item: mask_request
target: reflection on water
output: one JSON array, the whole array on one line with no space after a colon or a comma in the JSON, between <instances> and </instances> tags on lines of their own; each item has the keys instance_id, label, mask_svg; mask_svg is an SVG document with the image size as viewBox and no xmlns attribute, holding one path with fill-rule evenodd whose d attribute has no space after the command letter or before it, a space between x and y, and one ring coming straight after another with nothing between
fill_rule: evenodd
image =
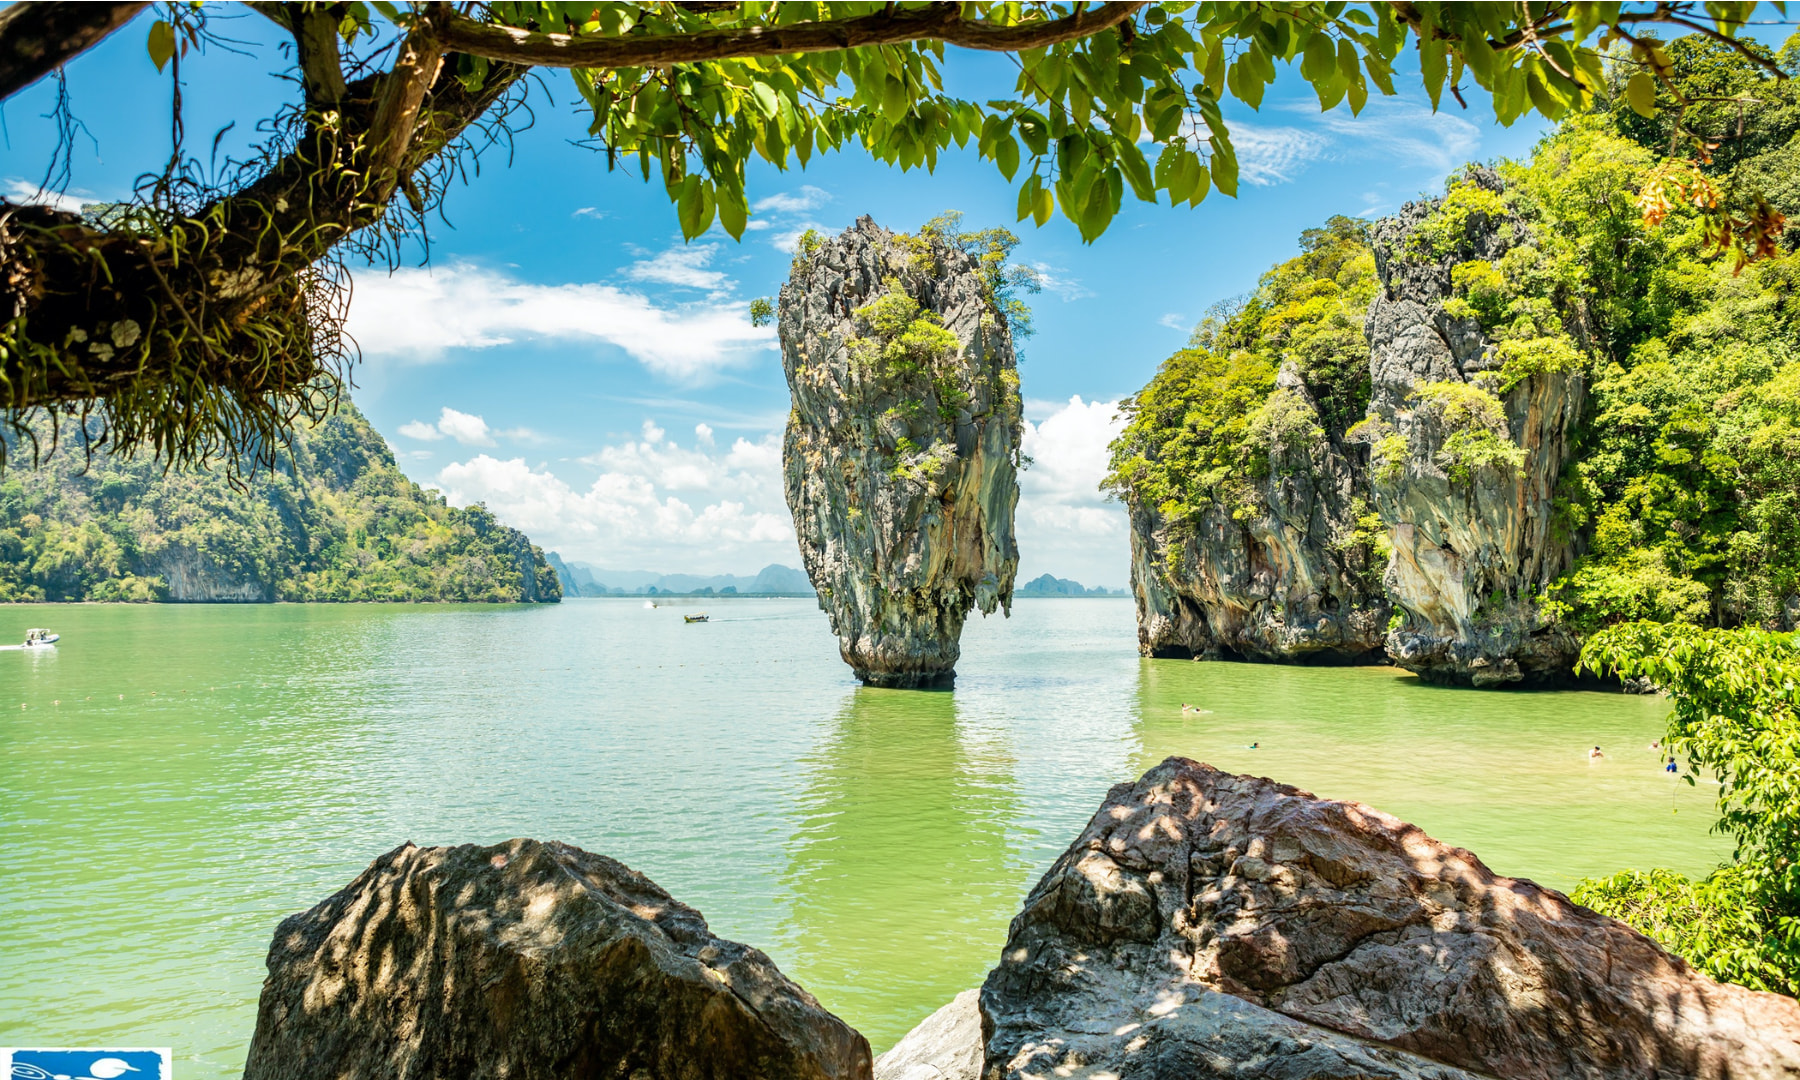
<instances>
[{"instance_id":1,"label":"reflection on water","mask_svg":"<svg viewBox=\"0 0 1800 1080\"><path fill-rule=\"evenodd\" d=\"M1108 788L1173 752L1374 804L1480 853L1494 868L1564 886L1578 876L1637 865L1699 871L1725 854L1703 792L1671 788L1642 746L1660 732L1664 703L1614 694L1445 692L1385 669L1305 669L1138 659L1129 600L1036 600L968 626L954 694L856 689L822 615L810 601L711 600L711 624L683 625L680 606L646 610L639 601L577 601L558 606L64 606L0 609L0 642L47 624L65 635L54 653L0 653L0 1045L174 1045L182 1080L232 1077L240 1073L270 936L278 921L341 888L375 856L401 843L497 842L517 835L563 840L622 859L704 913L718 934L760 946L825 1004L869 1035L877 1051L992 966L1023 892L1084 825ZM1584 751L1598 741L1610 756L1590 767Z\"/></svg>"},{"instance_id":2,"label":"reflection on water","mask_svg":"<svg viewBox=\"0 0 1800 1080\"><path fill-rule=\"evenodd\" d=\"M851 696L822 746L805 760L807 775L784 883L791 902L780 939L790 974L807 986L834 986L833 1006L853 1016L906 1017L922 1002L941 1002L983 978L1030 871L1012 838L1021 811L1007 731L961 715L954 695L862 688ZM876 1045L884 1045L906 1029L881 1022L864 1031Z\"/></svg>"}]
</instances>

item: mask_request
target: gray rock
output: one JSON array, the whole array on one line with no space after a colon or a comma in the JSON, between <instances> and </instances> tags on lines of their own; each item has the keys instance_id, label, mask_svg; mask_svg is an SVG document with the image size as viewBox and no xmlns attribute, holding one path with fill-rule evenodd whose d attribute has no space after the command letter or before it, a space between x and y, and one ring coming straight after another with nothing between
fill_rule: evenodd
<instances>
[{"instance_id":1,"label":"gray rock","mask_svg":"<svg viewBox=\"0 0 1800 1080\"><path fill-rule=\"evenodd\" d=\"M783 363L794 405L784 439L785 488L808 574L837 634L843 658L866 683L902 687L946 685L953 679L962 625L972 607L986 614L1010 605L1017 558L1012 519L1018 496L1016 468L1023 429L1016 363L1008 327L991 300L975 257L932 234L898 237L863 216L850 230L799 253L779 300L779 326ZM860 310L895 291L905 293L954 337L955 347L895 362L884 356L884 343Z\"/></svg>"},{"instance_id":2,"label":"gray rock","mask_svg":"<svg viewBox=\"0 0 1800 1080\"><path fill-rule=\"evenodd\" d=\"M348 886L309 911L285 919L274 935L245 1080L398 1080L404 1078L551 1080L614 1076L623 1080L867 1080L871 1069L868 1042L787 978L759 950L712 936L702 916L621 863L564 844L517 839L500 845L422 848L407 844L379 858Z\"/></svg>"},{"instance_id":3,"label":"gray rock","mask_svg":"<svg viewBox=\"0 0 1800 1080\"><path fill-rule=\"evenodd\" d=\"M1360 496L1367 496L1366 475L1334 440L1324 437L1304 447L1270 446L1271 470L1256 492L1257 506L1250 514L1216 501L1196 521L1170 522L1155 507L1128 496L1132 545L1132 587L1137 603L1140 652L1156 657L1334 663L1380 663L1390 610L1380 584L1380 569L1352 539ZM1289 365L1282 366L1275 391L1291 395L1295 407L1319 411L1308 390Z\"/></svg>"},{"instance_id":4,"label":"gray rock","mask_svg":"<svg viewBox=\"0 0 1800 1080\"><path fill-rule=\"evenodd\" d=\"M874 1060L874 1080L980 1080L983 1058L981 1017L978 1005L979 989L970 989L958 994L953 1000L930 1015L890 1049Z\"/></svg>"},{"instance_id":5,"label":"gray rock","mask_svg":"<svg viewBox=\"0 0 1800 1080\"><path fill-rule=\"evenodd\" d=\"M1371 439L1398 436L1406 441L1405 457L1391 471L1376 465L1371 476L1375 504L1394 548L1384 583L1403 620L1386 638L1390 660L1433 681L1485 686L1568 678L1580 645L1574 635L1553 625L1537 607L1536 596L1573 563L1573 541L1554 520L1553 491L1567 459L1585 398L1585 383L1579 370L1543 372L1530 376L1501 396L1509 440L1527 453L1522 471L1484 465L1465 481L1450 477L1438 459L1449 433L1438 411L1422 405L1414 393L1429 383L1492 384L1499 361L1477 321L1446 313L1443 302L1453 295L1451 271L1462 262L1499 259L1510 247L1531 241L1527 228L1518 220L1470 213L1457 251L1439 256L1412 243L1417 229L1440 204L1435 200L1406 205L1397 216L1378 222L1372 237L1383 290L1371 305L1365 327L1372 354ZM1475 181L1498 191L1502 181L1490 170L1475 170Z\"/></svg>"},{"instance_id":6,"label":"gray rock","mask_svg":"<svg viewBox=\"0 0 1800 1080\"><path fill-rule=\"evenodd\" d=\"M1800 1075L1800 1005L1790 998L1714 983L1639 934L1528 881L1495 876L1474 856L1365 805L1324 800L1267 779L1229 775L1188 759L1169 758L1134 783L1115 786L1084 832L1032 890L981 993L987 1080L1062 1077L1156 1079L1219 1077L1569 1080L1694 1077L1706 1080L1760 1080Z\"/></svg>"}]
</instances>

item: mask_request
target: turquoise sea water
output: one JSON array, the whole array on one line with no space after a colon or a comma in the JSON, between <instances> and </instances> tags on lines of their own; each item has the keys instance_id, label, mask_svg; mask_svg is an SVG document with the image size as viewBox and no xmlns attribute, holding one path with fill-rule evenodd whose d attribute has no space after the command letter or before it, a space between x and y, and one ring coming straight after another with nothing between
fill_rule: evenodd
<instances>
[{"instance_id":1,"label":"turquoise sea water","mask_svg":"<svg viewBox=\"0 0 1800 1080\"><path fill-rule=\"evenodd\" d=\"M1108 787L1175 753L1373 804L1477 853L1495 870L1567 888L1580 876L1654 864L1696 873L1726 856L1727 843L1709 834L1710 792L1671 785L1648 750L1667 710L1663 701L1597 692L1475 692L1431 688L1389 668L1316 669L1138 659L1130 600L1024 600L1011 618L972 621L954 693L883 691L856 687L812 601L709 601L712 623L684 625L681 607L644 608L641 600L584 600L551 607L226 606L0 607L0 641L42 624L65 635L54 653L0 653L0 1045L173 1045L183 1080L238 1075L252 1026L264 954L276 922L339 889L376 855L401 843L493 842L518 835L560 839L622 859L705 913L717 933L757 945L880 1049L991 967L1022 894L1090 817Z\"/></svg>"}]
</instances>

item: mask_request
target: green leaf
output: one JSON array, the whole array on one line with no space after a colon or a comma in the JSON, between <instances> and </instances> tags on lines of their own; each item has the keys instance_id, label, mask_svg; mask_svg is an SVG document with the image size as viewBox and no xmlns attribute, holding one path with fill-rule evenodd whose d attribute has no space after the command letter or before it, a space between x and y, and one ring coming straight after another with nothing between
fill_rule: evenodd
<instances>
[{"instance_id":1,"label":"green leaf","mask_svg":"<svg viewBox=\"0 0 1800 1080\"><path fill-rule=\"evenodd\" d=\"M774 118L779 110L779 100L776 91L768 83L758 81L751 85L751 94L755 102L765 117Z\"/></svg>"},{"instance_id":2,"label":"green leaf","mask_svg":"<svg viewBox=\"0 0 1800 1080\"><path fill-rule=\"evenodd\" d=\"M1639 71L1632 76L1626 85L1626 99L1631 108L1644 117L1653 117L1655 113L1656 89L1654 78L1647 72Z\"/></svg>"},{"instance_id":3,"label":"green leaf","mask_svg":"<svg viewBox=\"0 0 1800 1080\"><path fill-rule=\"evenodd\" d=\"M1040 227L1046 224L1053 215L1055 208L1054 196L1051 190L1040 185L1037 191L1033 211L1033 219L1035 224Z\"/></svg>"},{"instance_id":4,"label":"green leaf","mask_svg":"<svg viewBox=\"0 0 1800 1080\"><path fill-rule=\"evenodd\" d=\"M1017 202L1017 215L1016 220L1023 221L1032 214L1038 191L1041 186L1041 180L1039 174L1033 173L1020 187Z\"/></svg>"},{"instance_id":5,"label":"green leaf","mask_svg":"<svg viewBox=\"0 0 1800 1080\"><path fill-rule=\"evenodd\" d=\"M705 207L702 190L701 177L690 174L682 182L677 202L678 219L685 238L690 240L702 235L705 230L703 222Z\"/></svg>"},{"instance_id":6,"label":"green leaf","mask_svg":"<svg viewBox=\"0 0 1800 1080\"><path fill-rule=\"evenodd\" d=\"M1127 141L1114 142L1119 164L1136 197L1141 201L1156 202L1155 186L1148 163L1135 143Z\"/></svg>"},{"instance_id":7,"label":"green leaf","mask_svg":"<svg viewBox=\"0 0 1800 1080\"><path fill-rule=\"evenodd\" d=\"M745 197L741 191L722 190L717 193L717 205L719 222L734 240L740 240L745 229L748 215Z\"/></svg>"},{"instance_id":8,"label":"green leaf","mask_svg":"<svg viewBox=\"0 0 1800 1080\"><path fill-rule=\"evenodd\" d=\"M1329 75L1335 58L1335 51L1330 38L1322 32L1314 32L1305 44L1301 67L1301 74L1306 80L1315 84Z\"/></svg>"},{"instance_id":9,"label":"green leaf","mask_svg":"<svg viewBox=\"0 0 1800 1080\"><path fill-rule=\"evenodd\" d=\"M1020 165L1020 148L1017 140L1011 134L1003 134L996 145L994 159L1003 176L1010 182Z\"/></svg>"},{"instance_id":10,"label":"green leaf","mask_svg":"<svg viewBox=\"0 0 1800 1080\"><path fill-rule=\"evenodd\" d=\"M150 28L147 45L149 54L159 74L174 56L176 49L176 39L173 28L167 21L158 19Z\"/></svg>"},{"instance_id":11,"label":"green leaf","mask_svg":"<svg viewBox=\"0 0 1800 1080\"><path fill-rule=\"evenodd\" d=\"M910 103L905 81L890 75L885 80L883 92L882 111L884 118L891 124L895 124L905 117Z\"/></svg>"}]
</instances>

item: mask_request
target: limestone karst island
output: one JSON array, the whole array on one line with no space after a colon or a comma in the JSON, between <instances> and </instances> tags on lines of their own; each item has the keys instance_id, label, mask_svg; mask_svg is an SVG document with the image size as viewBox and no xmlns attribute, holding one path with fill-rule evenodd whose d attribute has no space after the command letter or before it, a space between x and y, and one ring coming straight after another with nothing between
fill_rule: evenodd
<instances>
[{"instance_id":1,"label":"limestone karst island","mask_svg":"<svg viewBox=\"0 0 1800 1080\"><path fill-rule=\"evenodd\" d=\"M1778 3L172 3L11 1L0 22L0 1080L1794 1080L1800 1062L1800 15Z\"/></svg>"}]
</instances>

